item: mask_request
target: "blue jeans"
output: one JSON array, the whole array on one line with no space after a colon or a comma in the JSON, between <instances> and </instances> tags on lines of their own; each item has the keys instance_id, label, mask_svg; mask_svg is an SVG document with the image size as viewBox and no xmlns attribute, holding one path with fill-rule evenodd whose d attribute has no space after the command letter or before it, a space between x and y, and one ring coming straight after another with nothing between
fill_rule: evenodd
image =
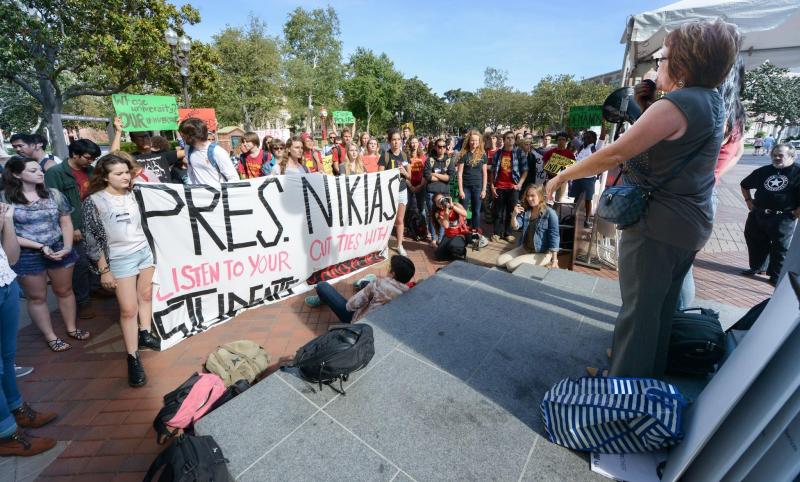
<instances>
[{"instance_id":1,"label":"blue jeans","mask_svg":"<svg viewBox=\"0 0 800 482\"><path fill-rule=\"evenodd\" d=\"M469 224L472 228L476 229L480 227L481 215L481 208L482 200L480 196L481 192L481 186L463 186L465 197L462 203L465 208L467 208L469 203L472 214Z\"/></svg>"},{"instance_id":2,"label":"blue jeans","mask_svg":"<svg viewBox=\"0 0 800 482\"><path fill-rule=\"evenodd\" d=\"M354 314L355 313L346 309L347 300L333 287L328 283L323 281L317 284L316 287L317 294L322 302L331 308L331 309L343 323L351 323Z\"/></svg>"},{"instance_id":3,"label":"blue jeans","mask_svg":"<svg viewBox=\"0 0 800 482\"><path fill-rule=\"evenodd\" d=\"M13 434L18 429L11 411L19 408L22 404L22 398L17 385L14 367L14 361L16 352L19 320L20 290L16 280L9 284L0 288L0 378L2 389L0 393L0 438L7 437Z\"/></svg>"},{"instance_id":4,"label":"blue jeans","mask_svg":"<svg viewBox=\"0 0 800 482\"><path fill-rule=\"evenodd\" d=\"M696 288L693 276L693 269L691 265L683 281L679 295L677 309L679 310L692 307L691 305L694 301ZM712 219L715 219L718 205L718 197L716 185L712 191Z\"/></svg>"},{"instance_id":5,"label":"blue jeans","mask_svg":"<svg viewBox=\"0 0 800 482\"><path fill-rule=\"evenodd\" d=\"M428 230L429 234L433 237L431 238L438 243L441 242L444 237L444 227L435 228L435 224L433 220L434 209L433 208L433 198L437 193L428 192L426 198Z\"/></svg>"}]
</instances>

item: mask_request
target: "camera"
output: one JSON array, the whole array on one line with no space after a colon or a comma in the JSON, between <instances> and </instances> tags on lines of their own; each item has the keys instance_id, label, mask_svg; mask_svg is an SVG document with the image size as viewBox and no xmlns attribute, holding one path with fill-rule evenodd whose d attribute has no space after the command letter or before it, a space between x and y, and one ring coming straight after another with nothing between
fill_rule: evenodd
<instances>
[{"instance_id":1,"label":"camera","mask_svg":"<svg viewBox=\"0 0 800 482\"><path fill-rule=\"evenodd\" d=\"M438 201L438 207L443 209L449 206L452 202L451 198L449 197L440 197Z\"/></svg>"}]
</instances>

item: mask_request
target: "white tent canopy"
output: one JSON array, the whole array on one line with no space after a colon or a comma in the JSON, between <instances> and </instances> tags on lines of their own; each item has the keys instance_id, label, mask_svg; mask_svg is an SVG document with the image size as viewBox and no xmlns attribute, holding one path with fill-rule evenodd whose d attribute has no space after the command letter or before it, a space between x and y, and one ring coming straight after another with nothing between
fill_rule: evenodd
<instances>
[{"instance_id":1,"label":"white tent canopy","mask_svg":"<svg viewBox=\"0 0 800 482\"><path fill-rule=\"evenodd\" d=\"M742 53L746 68L750 69L768 60L773 64L794 69L800 67L800 0L683 0L653 11L641 13L630 17L620 43L627 44L623 68L623 80L639 77L647 70L656 66L653 56L661 47L668 32L683 23L694 20L705 20L719 18L737 25L743 36Z\"/></svg>"}]
</instances>

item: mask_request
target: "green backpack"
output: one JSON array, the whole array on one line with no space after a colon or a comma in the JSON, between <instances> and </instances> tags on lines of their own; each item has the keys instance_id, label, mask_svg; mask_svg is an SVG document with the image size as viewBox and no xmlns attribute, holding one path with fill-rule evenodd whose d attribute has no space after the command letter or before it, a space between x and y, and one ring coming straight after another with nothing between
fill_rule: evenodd
<instances>
[{"instance_id":1,"label":"green backpack","mask_svg":"<svg viewBox=\"0 0 800 482\"><path fill-rule=\"evenodd\" d=\"M210 372L219 375L227 388L239 380L244 379L252 384L266 369L270 362L270 358L262 347L250 340L239 340L219 346L214 352L210 353L204 367Z\"/></svg>"}]
</instances>

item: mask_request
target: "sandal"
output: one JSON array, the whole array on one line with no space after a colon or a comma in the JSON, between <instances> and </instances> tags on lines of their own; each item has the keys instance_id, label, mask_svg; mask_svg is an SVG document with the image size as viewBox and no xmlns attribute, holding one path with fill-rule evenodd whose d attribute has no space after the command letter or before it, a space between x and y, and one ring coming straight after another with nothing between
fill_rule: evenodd
<instances>
[{"instance_id":1,"label":"sandal","mask_svg":"<svg viewBox=\"0 0 800 482\"><path fill-rule=\"evenodd\" d=\"M56 339L52 340L46 342L49 348L54 352L63 352L71 349L71 345L63 340L57 337Z\"/></svg>"},{"instance_id":2,"label":"sandal","mask_svg":"<svg viewBox=\"0 0 800 482\"><path fill-rule=\"evenodd\" d=\"M87 340L91 337L91 333L85 330L77 328L73 331L67 331L67 335L72 338L82 341Z\"/></svg>"}]
</instances>

